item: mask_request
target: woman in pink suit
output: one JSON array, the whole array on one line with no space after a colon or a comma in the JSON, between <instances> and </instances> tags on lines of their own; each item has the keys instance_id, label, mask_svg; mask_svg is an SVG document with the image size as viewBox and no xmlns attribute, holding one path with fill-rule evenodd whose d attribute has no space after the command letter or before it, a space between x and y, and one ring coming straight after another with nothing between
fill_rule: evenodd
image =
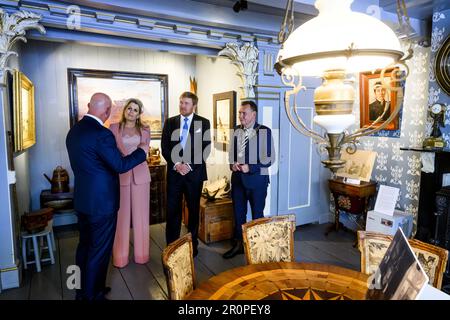
<instances>
[{"instance_id":1,"label":"woman in pink suit","mask_svg":"<svg viewBox=\"0 0 450 320\"><path fill-rule=\"evenodd\" d=\"M120 208L118 214L117 225L113 249L113 265L120 268L124 267L128 264L130 229L130 218L132 222L134 238L134 254L135 262L141 264L148 262L149 258L149 216L150 176L149 169L145 161L129 171L120 175ZM137 99L129 99L126 103L122 113L121 121L118 123L111 124L110 129L115 136L117 145L122 154L127 155L134 151L141 142L145 142L148 153L148 148L150 141L150 128L142 123L140 117L143 112L143 105L141 101Z\"/></svg>"}]
</instances>

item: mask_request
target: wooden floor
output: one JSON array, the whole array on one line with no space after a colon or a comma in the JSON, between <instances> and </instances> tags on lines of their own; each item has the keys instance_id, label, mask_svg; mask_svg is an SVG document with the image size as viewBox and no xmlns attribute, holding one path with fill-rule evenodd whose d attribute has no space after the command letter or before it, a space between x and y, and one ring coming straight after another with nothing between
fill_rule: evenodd
<instances>
[{"instance_id":1,"label":"wooden floor","mask_svg":"<svg viewBox=\"0 0 450 320\"><path fill-rule=\"evenodd\" d=\"M67 288L66 283L68 275L66 271L67 267L75 263L75 251L78 240L78 233L72 228L63 227L55 231L57 252L55 265L45 264L40 273L35 272L34 265L23 273L22 285L20 288L6 290L0 293L0 300L73 300L75 295L74 291ZM113 300L128 300L167 299L167 288L161 262L161 252L165 245L165 224L150 225L150 261L144 265L135 264L132 259L126 268L119 269L110 265L107 283L113 289L107 297ZM359 271L360 267L360 256L358 250L352 246L356 235L342 231L338 233L333 232L327 238L323 233L329 224L313 224L298 227L295 233L295 256L297 261L306 262L312 262L336 265ZM228 260L223 259L221 255L230 248L229 240L206 245L200 242L198 255L195 259L195 270L198 284L217 274L232 268L246 264L243 254Z\"/></svg>"}]
</instances>

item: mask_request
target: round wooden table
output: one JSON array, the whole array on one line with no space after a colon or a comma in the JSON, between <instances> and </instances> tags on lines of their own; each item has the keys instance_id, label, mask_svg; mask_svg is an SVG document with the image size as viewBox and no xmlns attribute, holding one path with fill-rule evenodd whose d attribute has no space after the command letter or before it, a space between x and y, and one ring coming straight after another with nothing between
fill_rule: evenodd
<instances>
[{"instance_id":1,"label":"round wooden table","mask_svg":"<svg viewBox=\"0 0 450 320\"><path fill-rule=\"evenodd\" d=\"M283 262L279 263L272 263L251 265L235 268L217 275L199 285L186 299L192 300L361 300L365 299L368 275L355 271L331 265L310 263Z\"/></svg>"}]
</instances>

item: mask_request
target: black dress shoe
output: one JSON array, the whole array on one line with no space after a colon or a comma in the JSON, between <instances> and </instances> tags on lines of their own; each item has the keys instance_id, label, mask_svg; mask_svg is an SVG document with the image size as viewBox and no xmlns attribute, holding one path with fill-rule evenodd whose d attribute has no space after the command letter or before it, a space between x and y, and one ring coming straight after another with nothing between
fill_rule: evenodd
<instances>
[{"instance_id":1,"label":"black dress shoe","mask_svg":"<svg viewBox=\"0 0 450 320\"><path fill-rule=\"evenodd\" d=\"M111 299L106 298L104 294L101 294L93 300L98 301L108 301Z\"/></svg>"},{"instance_id":2,"label":"black dress shoe","mask_svg":"<svg viewBox=\"0 0 450 320\"><path fill-rule=\"evenodd\" d=\"M238 254L243 254L244 252L244 250L242 242L238 240L234 246L228 251L223 254L223 258L228 259L232 258Z\"/></svg>"}]
</instances>

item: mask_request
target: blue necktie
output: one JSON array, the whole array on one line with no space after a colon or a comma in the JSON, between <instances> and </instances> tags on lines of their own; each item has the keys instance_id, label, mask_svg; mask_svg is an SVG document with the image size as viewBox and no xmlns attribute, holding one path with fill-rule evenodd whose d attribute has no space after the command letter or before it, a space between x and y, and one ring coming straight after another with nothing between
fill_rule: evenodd
<instances>
[{"instance_id":1,"label":"blue necktie","mask_svg":"<svg viewBox=\"0 0 450 320\"><path fill-rule=\"evenodd\" d=\"M189 119L187 118L188 117L184 118L184 124L182 130L181 141L183 150L186 144L188 132L189 126L188 128L188 123Z\"/></svg>"}]
</instances>

